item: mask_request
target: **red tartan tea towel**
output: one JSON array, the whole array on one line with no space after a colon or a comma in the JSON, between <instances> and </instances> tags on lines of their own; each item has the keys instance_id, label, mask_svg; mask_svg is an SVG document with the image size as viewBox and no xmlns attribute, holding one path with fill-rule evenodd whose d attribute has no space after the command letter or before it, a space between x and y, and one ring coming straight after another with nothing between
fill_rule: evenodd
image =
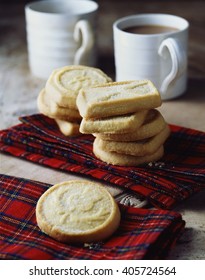
<instances>
[{"instance_id":1,"label":"red tartan tea towel","mask_svg":"<svg viewBox=\"0 0 205 280\"><path fill-rule=\"evenodd\" d=\"M59 130L54 120L40 114L23 117L21 119L22 123L9 129L0 132L0 150L25 159L47 166L96 178L102 181L114 184L121 187L126 188L145 198L157 208L162 208L169 209L173 207L178 203L188 198L200 190L204 186L205 178L205 133L172 125L170 126L172 133L165 145L165 155L159 162L151 163L138 167L121 167L107 164L96 158L92 151L92 146L94 138L90 135L84 135L77 137L65 137Z\"/></svg>"},{"instance_id":2,"label":"red tartan tea towel","mask_svg":"<svg viewBox=\"0 0 205 280\"><path fill-rule=\"evenodd\" d=\"M0 229L0 244L0 259L67 259L80 260L91 259L95 260L100 259L162 259L166 257L170 249L174 244L184 228L184 223L180 214L166 210L153 210L134 208L121 206L122 219L119 227L116 233L109 239L103 243L99 243L75 246L72 246L58 242L41 232L36 223L35 209L38 199L47 189L51 185L35 181L4 175L0 175L0 205L1 210Z\"/></svg>"}]
</instances>

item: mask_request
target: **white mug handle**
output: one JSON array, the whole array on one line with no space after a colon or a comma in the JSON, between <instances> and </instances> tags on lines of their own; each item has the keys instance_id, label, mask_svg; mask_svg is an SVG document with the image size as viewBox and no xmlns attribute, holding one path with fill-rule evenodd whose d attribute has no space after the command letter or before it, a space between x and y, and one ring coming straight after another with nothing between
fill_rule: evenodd
<instances>
[{"instance_id":1,"label":"white mug handle","mask_svg":"<svg viewBox=\"0 0 205 280\"><path fill-rule=\"evenodd\" d=\"M172 63L172 67L170 72L165 78L162 83L160 88L160 92L162 95L166 95L166 92L168 87L173 80L183 72L186 66L187 61L184 52L180 46L179 42L172 38L166 38L161 44L158 50L158 54L164 58L166 58L165 51L167 48L170 54Z\"/></svg>"},{"instance_id":2,"label":"white mug handle","mask_svg":"<svg viewBox=\"0 0 205 280\"><path fill-rule=\"evenodd\" d=\"M86 55L92 48L94 44L94 35L91 27L88 21L86 20L79 20L75 26L74 31L74 40L78 42L82 42L80 47L77 51L74 58L74 64L78 65L81 64L87 64L84 62L86 59Z\"/></svg>"}]
</instances>

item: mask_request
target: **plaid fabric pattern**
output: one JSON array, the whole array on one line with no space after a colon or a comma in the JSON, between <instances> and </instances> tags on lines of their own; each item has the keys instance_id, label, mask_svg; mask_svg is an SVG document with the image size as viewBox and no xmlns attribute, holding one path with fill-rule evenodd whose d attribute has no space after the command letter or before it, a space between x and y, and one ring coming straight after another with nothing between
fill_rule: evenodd
<instances>
[{"instance_id":1,"label":"plaid fabric pattern","mask_svg":"<svg viewBox=\"0 0 205 280\"><path fill-rule=\"evenodd\" d=\"M162 259L166 257L170 249L175 243L182 231L185 223L182 219L180 214L166 210L153 210L143 209L121 206L122 219L119 228L113 236L103 243L88 244L86 247L82 245L72 246L58 242L40 231L36 223L35 209L38 198L51 186L49 184L5 175L0 175L0 205L1 210L0 227L0 244L0 259L67 259L82 260L91 259L95 260L100 259Z\"/></svg>"},{"instance_id":2,"label":"plaid fabric pattern","mask_svg":"<svg viewBox=\"0 0 205 280\"><path fill-rule=\"evenodd\" d=\"M147 199L153 205L158 208L170 209L180 202L188 198L200 190L204 186L205 178L205 133L172 125L170 125L172 133L165 145L165 155L159 162L151 163L138 167L124 167L109 165L96 158L92 151L92 144L94 139L92 135L84 135L72 138L63 136L60 132L53 120L40 114L30 116L26 116L21 118L22 123L9 129L0 132L0 150L25 159L47 166L96 178L104 182L108 182L127 189Z\"/></svg>"}]
</instances>

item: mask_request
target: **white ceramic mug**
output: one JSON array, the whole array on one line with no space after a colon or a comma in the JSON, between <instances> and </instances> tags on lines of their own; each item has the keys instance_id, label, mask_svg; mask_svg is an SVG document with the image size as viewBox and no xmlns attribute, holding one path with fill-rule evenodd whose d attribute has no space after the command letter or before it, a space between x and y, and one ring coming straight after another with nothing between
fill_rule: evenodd
<instances>
[{"instance_id":1,"label":"white ceramic mug","mask_svg":"<svg viewBox=\"0 0 205 280\"><path fill-rule=\"evenodd\" d=\"M122 18L118 20L113 24L114 40L114 50L116 74L116 80L150 79L156 86L161 94L162 100L172 99L181 95L186 91L187 83L187 60L188 34L189 23L184 19L177 16L165 14L139 14ZM154 34L139 34L126 31L129 27L148 26L162 26L171 27L175 29L174 31Z\"/></svg>"},{"instance_id":2,"label":"white ceramic mug","mask_svg":"<svg viewBox=\"0 0 205 280\"><path fill-rule=\"evenodd\" d=\"M31 71L35 76L46 79L54 69L67 65L76 64L80 64L90 66L94 66L96 62L95 35L94 27L95 23L96 13L98 9L98 5L96 2L89 0L42 0L44 1L33 2L25 6L28 52L28 58Z\"/></svg>"}]
</instances>

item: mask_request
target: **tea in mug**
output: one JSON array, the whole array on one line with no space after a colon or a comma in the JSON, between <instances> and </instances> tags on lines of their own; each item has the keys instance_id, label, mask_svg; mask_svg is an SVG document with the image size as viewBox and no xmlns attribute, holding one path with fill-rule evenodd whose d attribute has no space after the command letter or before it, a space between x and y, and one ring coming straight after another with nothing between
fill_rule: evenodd
<instances>
[{"instance_id":1,"label":"tea in mug","mask_svg":"<svg viewBox=\"0 0 205 280\"><path fill-rule=\"evenodd\" d=\"M177 31L180 30L174 27L169 26L153 25L140 25L138 26L131 26L124 29L122 30L129 33L140 34L153 34L168 33Z\"/></svg>"}]
</instances>

